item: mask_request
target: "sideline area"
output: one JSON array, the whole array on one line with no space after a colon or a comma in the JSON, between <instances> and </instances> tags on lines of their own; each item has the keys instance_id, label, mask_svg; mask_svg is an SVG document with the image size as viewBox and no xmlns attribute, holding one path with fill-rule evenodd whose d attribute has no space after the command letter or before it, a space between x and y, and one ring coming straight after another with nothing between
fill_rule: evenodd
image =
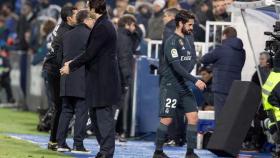
<instances>
[{"instance_id":1,"label":"sideline area","mask_svg":"<svg viewBox=\"0 0 280 158\"><path fill-rule=\"evenodd\" d=\"M0 108L0 158L20 158L24 157L43 158L66 158L70 157L83 158L91 158L95 156L99 148L95 139L86 139L84 143L86 148L93 152L90 154L86 155L67 153L64 155L60 153L55 152L46 150L47 146L48 138L48 133L40 133L36 131L36 126L38 122L38 117L36 113L19 111L17 110ZM151 158L152 153L153 155L154 146L153 142L141 141L130 141L126 143L116 143L116 149L114 158ZM186 147L165 147L166 153L172 158L180 158L184 157ZM196 153L202 158L214 158L217 157L210 152L206 150L196 150ZM254 155L254 158L270 158L269 154L241 154L239 157L250 157ZM72 146L72 139L67 139L69 146Z\"/></svg>"}]
</instances>

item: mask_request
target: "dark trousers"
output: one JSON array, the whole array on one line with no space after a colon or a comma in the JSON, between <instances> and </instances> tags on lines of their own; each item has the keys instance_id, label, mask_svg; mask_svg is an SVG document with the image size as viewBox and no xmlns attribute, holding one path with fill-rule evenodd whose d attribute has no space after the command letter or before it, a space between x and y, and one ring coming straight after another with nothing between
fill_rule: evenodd
<instances>
[{"instance_id":1,"label":"dark trousers","mask_svg":"<svg viewBox=\"0 0 280 158\"><path fill-rule=\"evenodd\" d=\"M106 158L113 158L113 156L115 148L115 131L114 114L112 105L107 107L101 108L90 108L90 114L91 120L93 124L96 135L97 140L100 146L100 153L106 155Z\"/></svg>"},{"instance_id":2,"label":"dark trousers","mask_svg":"<svg viewBox=\"0 0 280 158\"><path fill-rule=\"evenodd\" d=\"M1 87L3 87L5 89L7 97L7 101L9 102L13 100L14 99L13 96L12 92L11 83L10 75L8 74L7 76L3 76L1 79Z\"/></svg>"},{"instance_id":3,"label":"dark trousers","mask_svg":"<svg viewBox=\"0 0 280 158\"><path fill-rule=\"evenodd\" d=\"M122 93L121 99L119 105L113 106L114 114L114 119L116 122L116 132L120 134L127 133L128 131L128 114L130 103L130 88L129 86L122 88L124 89Z\"/></svg>"},{"instance_id":4,"label":"dark trousers","mask_svg":"<svg viewBox=\"0 0 280 158\"><path fill-rule=\"evenodd\" d=\"M86 125L88 118L88 108L86 104L85 103L85 99L74 97L63 97L62 100L62 111L60 116L58 129L57 133L57 137L58 145L61 146L65 145L68 131L68 129L70 122L73 117L74 113L75 114L74 135L74 146L79 146L83 145L83 141L85 137L86 133Z\"/></svg>"},{"instance_id":5,"label":"dark trousers","mask_svg":"<svg viewBox=\"0 0 280 158\"><path fill-rule=\"evenodd\" d=\"M60 116L62 108L62 101L60 97L60 78L59 74L54 74L47 72L43 72L44 80L45 81L46 93L47 95L49 108L52 109L52 115L53 113L52 119L50 137L50 141L55 142L57 142L56 138L59 121Z\"/></svg>"},{"instance_id":6,"label":"dark trousers","mask_svg":"<svg viewBox=\"0 0 280 158\"><path fill-rule=\"evenodd\" d=\"M215 120L217 120L217 119L221 113L222 110L224 106L227 96L227 94L219 93L214 92L214 100L215 116Z\"/></svg>"},{"instance_id":7,"label":"dark trousers","mask_svg":"<svg viewBox=\"0 0 280 158\"><path fill-rule=\"evenodd\" d=\"M27 87L27 71L28 57L27 52L23 51L22 52L22 53L20 57L20 84L22 91L24 95L24 97L26 97Z\"/></svg>"}]
</instances>

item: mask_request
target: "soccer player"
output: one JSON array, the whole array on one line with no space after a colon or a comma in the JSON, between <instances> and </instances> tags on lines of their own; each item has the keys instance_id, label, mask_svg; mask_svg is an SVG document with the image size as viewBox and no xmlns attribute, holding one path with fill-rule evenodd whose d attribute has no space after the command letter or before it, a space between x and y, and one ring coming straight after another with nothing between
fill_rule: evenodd
<instances>
[{"instance_id":1,"label":"soccer player","mask_svg":"<svg viewBox=\"0 0 280 158\"><path fill-rule=\"evenodd\" d=\"M199 157L194 153L194 149L196 146L197 128L196 124L198 119L197 108L196 102L193 94L184 82L189 81L193 82L198 89L202 90L206 87L205 83L191 75L187 69L191 63L192 56L190 50L187 49L188 47L184 37L192 32L195 18L191 13L185 10L180 10L176 15L175 19L176 25L176 29L173 35L167 39L164 48L164 52L163 63L160 75L161 75L160 88L160 124L157 130L156 145L156 149L153 158L169 158L163 151L163 146L168 127L172 121L172 117L175 113L176 106L183 106L181 107L184 111L188 124L186 127L187 134L186 136L188 145L187 146L186 158L194 158Z\"/></svg>"}]
</instances>

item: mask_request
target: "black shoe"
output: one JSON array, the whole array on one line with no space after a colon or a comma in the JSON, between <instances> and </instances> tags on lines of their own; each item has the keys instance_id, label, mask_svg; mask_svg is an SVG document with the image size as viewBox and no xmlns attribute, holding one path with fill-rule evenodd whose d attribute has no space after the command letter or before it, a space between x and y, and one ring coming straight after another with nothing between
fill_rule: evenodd
<instances>
[{"instance_id":1,"label":"black shoe","mask_svg":"<svg viewBox=\"0 0 280 158\"><path fill-rule=\"evenodd\" d=\"M98 153L95 158L106 158L106 155L103 154L99 152Z\"/></svg>"},{"instance_id":2,"label":"black shoe","mask_svg":"<svg viewBox=\"0 0 280 158\"><path fill-rule=\"evenodd\" d=\"M91 152L91 151L84 149L86 148L82 145L80 146L74 146L72 150L71 151L72 153L85 154L90 154Z\"/></svg>"},{"instance_id":3,"label":"black shoe","mask_svg":"<svg viewBox=\"0 0 280 158\"><path fill-rule=\"evenodd\" d=\"M57 151L58 147L58 144L55 142L50 142L52 141L48 142L48 148L47 146L48 150Z\"/></svg>"},{"instance_id":4,"label":"black shoe","mask_svg":"<svg viewBox=\"0 0 280 158\"><path fill-rule=\"evenodd\" d=\"M57 151L60 152L70 152L71 150L71 148L66 144L62 146L58 146Z\"/></svg>"},{"instance_id":5,"label":"black shoe","mask_svg":"<svg viewBox=\"0 0 280 158\"><path fill-rule=\"evenodd\" d=\"M193 152L190 153L186 153L185 158L198 158L200 157Z\"/></svg>"},{"instance_id":6,"label":"black shoe","mask_svg":"<svg viewBox=\"0 0 280 158\"><path fill-rule=\"evenodd\" d=\"M153 158L170 158L162 151L156 150L154 153Z\"/></svg>"}]
</instances>

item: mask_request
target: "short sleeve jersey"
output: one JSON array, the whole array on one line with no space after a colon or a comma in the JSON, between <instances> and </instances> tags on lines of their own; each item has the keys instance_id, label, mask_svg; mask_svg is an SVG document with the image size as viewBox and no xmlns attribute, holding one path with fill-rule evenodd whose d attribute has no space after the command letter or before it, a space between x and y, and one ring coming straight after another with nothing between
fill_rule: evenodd
<instances>
[{"instance_id":1,"label":"short sleeve jersey","mask_svg":"<svg viewBox=\"0 0 280 158\"><path fill-rule=\"evenodd\" d=\"M174 62L175 62L179 61L181 65L185 68L186 68L187 73L189 71L188 68L191 63L192 57L192 55L186 42L184 38L174 33L173 35L168 38L165 44L164 49L164 59L162 65L161 76L165 81L172 82L175 84L180 84L184 82L184 78L175 71L171 64Z\"/></svg>"}]
</instances>

